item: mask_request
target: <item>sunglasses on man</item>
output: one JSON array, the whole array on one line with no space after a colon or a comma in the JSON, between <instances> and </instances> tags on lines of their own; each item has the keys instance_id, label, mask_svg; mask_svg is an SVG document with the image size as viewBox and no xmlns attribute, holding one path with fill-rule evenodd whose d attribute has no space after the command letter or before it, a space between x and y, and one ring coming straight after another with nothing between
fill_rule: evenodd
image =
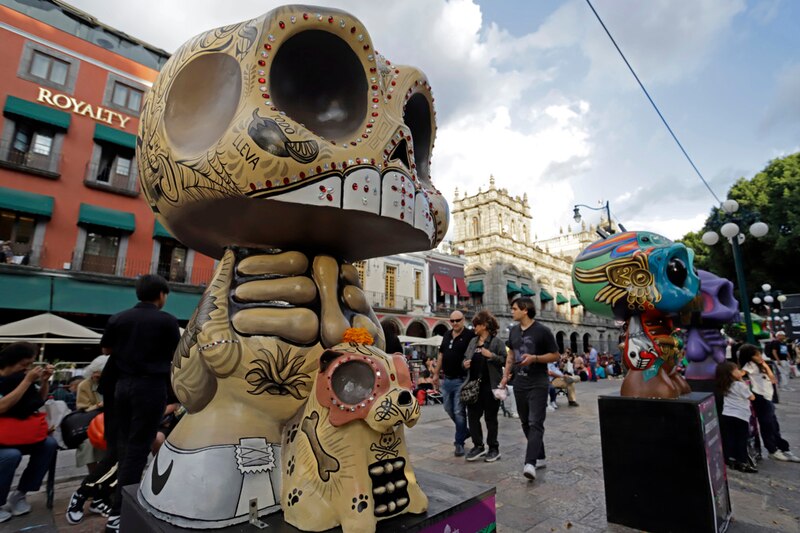
<instances>
[{"instance_id":1,"label":"sunglasses on man","mask_svg":"<svg viewBox=\"0 0 800 533\"><path fill-rule=\"evenodd\" d=\"M464 319L462 318L458 319L450 319L449 322L452 323L457 323L462 321Z\"/></svg>"}]
</instances>

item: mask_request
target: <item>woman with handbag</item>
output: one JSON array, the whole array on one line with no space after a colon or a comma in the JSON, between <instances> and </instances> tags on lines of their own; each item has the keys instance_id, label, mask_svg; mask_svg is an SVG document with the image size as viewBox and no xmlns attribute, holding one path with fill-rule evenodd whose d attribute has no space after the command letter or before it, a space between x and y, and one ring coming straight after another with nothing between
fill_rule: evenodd
<instances>
[{"instance_id":1,"label":"woman with handbag","mask_svg":"<svg viewBox=\"0 0 800 533\"><path fill-rule=\"evenodd\" d=\"M500 387L506 356L506 349L504 343L496 337L499 327L495 318L489 311L483 310L476 314L473 320L474 331L476 336L471 340L465 353L464 366L469 372L469 379L464 385L462 391L466 390L467 394L462 394L462 401L467 400L466 405L468 423L474 447L466 454L466 461L473 462L484 456L486 462L493 462L500 459L498 437L498 412L501 402L495 395L495 390L500 394L505 393L505 389ZM480 422L482 416L486 425L488 453L484 445L482 428Z\"/></svg>"},{"instance_id":2,"label":"woman with handbag","mask_svg":"<svg viewBox=\"0 0 800 533\"><path fill-rule=\"evenodd\" d=\"M38 346L23 341L7 346L0 354L0 523L31 511L31 507L26 500L26 493L39 490L42 481L50 466L58 447L57 442L48 435L49 430L44 413L39 412L49 394L49 379L53 372L52 365L31 367L39 351ZM15 471L24 455L30 455L30 460L19 481L17 489L13 494L9 495Z\"/></svg>"}]
</instances>

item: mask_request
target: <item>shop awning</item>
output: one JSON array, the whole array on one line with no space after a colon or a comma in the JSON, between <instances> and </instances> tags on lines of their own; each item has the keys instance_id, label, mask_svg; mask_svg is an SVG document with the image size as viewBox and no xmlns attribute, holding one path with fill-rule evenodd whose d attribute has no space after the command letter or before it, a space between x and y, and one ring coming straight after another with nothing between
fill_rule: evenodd
<instances>
[{"instance_id":1,"label":"shop awning","mask_svg":"<svg viewBox=\"0 0 800 533\"><path fill-rule=\"evenodd\" d=\"M0 274L0 295L2 295L2 307L8 309L46 311L50 309L51 277L47 276L20 275Z\"/></svg>"},{"instance_id":2,"label":"shop awning","mask_svg":"<svg viewBox=\"0 0 800 533\"><path fill-rule=\"evenodd\" d=\"M129 232L135 231L135 215L131 213L93 205L81 203L80 207L78 223L109 227Z\"/></svg>"},{"instance_id":3,"label":"shop awning","mask_svg":"<svg viewBox=\"0 0 800 533\"><path fill-rule=\"evenodd\" d=\"M557 293L556 300L557 304L564 304L569 302L569 300L561 293Z\"/></svg>"},{"instance_id":4,"label":"shop awning","mask_svg":"<svg viewBox=\"0 0 800 533\"><path fill-rule=\"evenodd\" d=\"M527 296L531 296L535 295L535 292L526 285L522 283L521 287L521 291L522 295Z\"/></svg>"},{"instance_id":5,"label":"shop awning","mask_svg":"<svg viewBox=\"0 0 800 533\"><path fill-rule=\"evenodd\" d=\"M469 282L468 287L468 292L475 294L484 294L484 283L481 279L476 281Z\"/></svg>"},{"instance_id":6,"label":"shop awning","mask_svg":"<svg viewBox=\"0 0 800 533\"><path fill-rule=\"evenodd\" d=\"M581 305L581 304L575 297L571 297L573 298L570 298L570 303L571 307L576 307Z\"/></svg>"},{"instance_id":7,"label":"shop awning","mask_svg":"<svg viewBox=\"0 0 800 533\"><path fill-rule=\"evenodd\" d=\"M162 224L156 219L154 226L153 237L168 238L175 239Z\"/></svg>"},{"instance_id":8,"label":"shop awning","mask_svg":"<svg viewBox=\"0 0 800 533\"><path fill-rule=\"evenodd\" d=\"M30 214L51 217L54 204L54 197L4 187L0 187L0 208Z\"/></svg>"},{"instance_id":9,"label":"shop awning","mask_svg":"<svg viewBox=\"0 0 800 533\"><path fill-rule=\"evenodd\" d=\"M65 112L50 108L46 106L8 95L4 109L4 113L20 116L51 125L65 130L69 127L71 119L71 115Z\"/></svg>"},{"instance_id":10,"label":"shop awning","mask_svg":"<svg viewBox=\"0 0 800 533\"><path fill-rule=\"evenodd\" d=\"M507 281L507 294L521 293L522 291L520 287L518 286L513 282L509 281L508 283Z\"/></svg>"},{"instance_id":11,"label":"shop awning","mask_svg":"<svg viewBox=\"0 0 800 533\"><path fill-rule=\"evenodd\" d=\"M464 278L460 278L456 277L458 278L454 278L456 283L457 291L460 297L468 298L470 295Z\"/></svg>"},{"instance_id":12,"label":"shop awning","mask_svg":"<svg viewBox=\"0 0 800 533\"><path fill-rule=\"evenodd\" d=\"M453 278L443 274L434 274L434 278L443 293L455 296L457 296L457 293L454 287Z\"/></svg>"},{"instance_id":13,"label":"shop awning","mask_svg":"<svg viewBox=\"0 0 800 533\"><path fill-rule=\"evenodd\" d=\"M108 142L126 148L133 150L135 150L136 144L136 136L126 132L100 124L96 124L95 128L94 139L96 140Z\"/></svg>"},{"instance_id":14,"label":"shop awning","mask_svg":"<svg viewBox=\"0 0 800 533\"><path fill-rule=\"evenodd\" d=\"M542 302L546 302L554 300L553 299L552 295L550 295L543 287L540 291L540 298Z\"/></svg>"}]
</instances>

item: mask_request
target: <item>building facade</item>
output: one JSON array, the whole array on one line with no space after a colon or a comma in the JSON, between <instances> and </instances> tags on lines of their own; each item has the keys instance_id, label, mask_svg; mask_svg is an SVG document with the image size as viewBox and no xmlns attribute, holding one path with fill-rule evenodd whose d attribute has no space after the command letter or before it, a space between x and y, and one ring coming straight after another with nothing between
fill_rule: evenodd
<instances>
[{"instance_id":1,"label":"building facade","mask_svg":"<svg viewBox=\"0 0 800 533\"><path fill-rule=\"evenodd\" d=\"M10 260L0 268L0 324L45 311L56 312L90 327L102 327L108 316L134 303L133 278L143 273L159 273L175 284L167 309L187 321L213 271L215 261L183 246L158 223L140 192L135 154L140 108L145 95L169 54L104 25L87 14L59 2L44 0L1 0L0 5L0 33L3 45L0 67L3 114L0 124L0 239L11 248Z\"/></svg>"},{"instance_id":2,"label":"building facade","mask_svg":"<svg viewBox=\"0 0 800 533\"><path fill-rule=\"evenodd\" d=\"M465 275L471 304L474 309L487 308L497 317L503 334L511 323L510 303L520 296L532 297L536 305L537 319L546 324L554 333L562 351L566 348L582 352L589 343L601 351L615 352L619 332L613 321L587 313L575 296L571 280L571 271L574 258L584 245L597 240L584 227L580 233L548 240L545 246L529 237L533 221L527 196L513 197L504 189L497 189L494 178L490 177L489 189L470 196L461 197L457 190L452 206L452 223L455 229L453 245L466 260Z\"/></svg>"}]
</instances>

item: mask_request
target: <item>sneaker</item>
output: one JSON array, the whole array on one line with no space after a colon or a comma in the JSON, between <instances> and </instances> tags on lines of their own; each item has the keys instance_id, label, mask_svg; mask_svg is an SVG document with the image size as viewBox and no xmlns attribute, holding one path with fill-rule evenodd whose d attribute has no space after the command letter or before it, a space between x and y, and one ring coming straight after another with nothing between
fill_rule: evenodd
<instances>
[{"instance_id":1,"label":"sneaker","mask_svg":"<svg viewBox=\"0 0 800 533\"><path fill-rule=\"evenodd\" d=\"M549 412L554 412L555 410L555 408L550 404L548 404L546 409L548 413Z\"/></svg>"},{"instance_id":2,"label":"sneaker","mask_svg":"<svg viewBox=\"0 0 800 533\"><path fill-rule=\"evenodd\" d=\"M791 460L785 453L780 450L776 450L776 452L768 454L770 458L780 461L791 461Z\"/></svg>"},{"instance_id":3,"label":"sneaker","mask_svg":"<svg viewBox=\"0 0 800 533\"><path fill-rule=\"evenodd\" d=\"M120 515L110 515L106 523L105 529L105 533L118 533L120 528Z\"/></svg>"},{"instance_id":4,"label":"sneaker","mask_svg":"<svg viewBox=\"0 0 800 533\"><path fill-rule=\"evenodd\" d=\"M75 525L81 522L84 517L84 506L86 498L77 491L75 491L72 495L66 514L66 518L69 524Z\"/></svg>"},{"instance_id":5,"label":"sneaker","mask_svg":"<svg viewBox=\"0 0 800 533\"><path fill-rule=\"evenodd\" d=\"M523 472L523 474L527 479L532 481L536 479L536 469L534 465L530 464L525 464Z\"/></svg>"},{"instance_id":6,"label":"sneaker","mask_svg":"<svg viewBox=\"0 0 800 533\"><path fill-rule=\"evenodd\" d=\"M13 516L18 516L26 514L31 511L31 506L26 500L26 494L16 491L8 497L6 506Z\"/></svg>"},{"instance_id":7,"label":"sneaker","mask_svg":"<svg viewBox=\"0 0 800 533\"><path fill-rule=\"evenodd\" d=\"M546 459L537 459L535 463L535 467L538 468L545 468L547 465Z\"/></svg>"},{"instance_id":8,"label":"sneaker","mask_svg":"<svg viewBox=\"0 0 800 533\"><path fill-rule=\"evenodd\" d=\"M579 405L578 403L574 401L571 401L567 404L571 407L578 407Z\"/></svg>"},{"instance_id":9,"label":"sneaker","mask_svg":"<svg viewBox=\"0 0 800 533\"><path fill-rule=\"evenodd\" d=\"M786 451L782 453L784 454L783 455L787 457L789 461L794 462L800 462L800 457L799 457L792 452L790 451Z\"/></svg>"},{"instance_id":10,"label":"sneaker","mask_svg":"<svg viewBox=\"0 0 800 533\"><path fill-rule=\"evenodd\" d=\"M103 499L96 499L89 505L89 511L95 514L99 514L108 517L110 513L111 509L111 505L107 501Z\"/></svg>"},{"instance_id":11,"label":"sneaker","mask_svg":"<svg viewBox=\"0 0 800 533\"><path fill-rule=\"evenodd\" d=\"M8 511L4 509L0 509L0 523L6 522L7 521L11 519L13 515Z\"/></svg>"},{"instance_id":12,"label":"sneaker","mask_svg":"<svg viewBox=\"0 0 800 533\"><path fill-rule=\"evenodd\" d=\"M511 418L515 419L519 419L519 414L515 412L511 414Z\"/></svg>"},{"instance_id":13,"label":"sneaker","mask_svg":"<svg viewBox=\"0 0 800 533\"><path fill-rule=\"evenodd\" d=\"M552 405L553 409L558 409L558 405L556 401L555 400L551 402L551 407Z\"/></svg>"},{"instance_id":14,"label":"sneaker","mask_svg":"<svg viewBox=\"0 0 800 533\"><path fill-rule=\"evenodd\" d=\"M466 455L466 461L472 462L486 455L486 448L483 446L476 446L471 449Z\"/></svg>"},{"instance_id":15,"label":"sneaker","mask_svg":"<svg viewBox=\"0 0 800 533\"><path fill-rule=\"evenodd\" d=\"M465 449L463 444L456 444L455 447L454 456L459 457L461 457L465 455Z\"/></svg>"},{"instance_id":16,"label":"sneaker","mask_svg":"<svg viewBox=\"0 0 800 533\"><path fill-rule=\"evenodd\" d=\"M499 450L495 449L490 449L487 454L484 460L486 462L493 462L499 460L501 457Z\"/></svg>"}]
</instances>

